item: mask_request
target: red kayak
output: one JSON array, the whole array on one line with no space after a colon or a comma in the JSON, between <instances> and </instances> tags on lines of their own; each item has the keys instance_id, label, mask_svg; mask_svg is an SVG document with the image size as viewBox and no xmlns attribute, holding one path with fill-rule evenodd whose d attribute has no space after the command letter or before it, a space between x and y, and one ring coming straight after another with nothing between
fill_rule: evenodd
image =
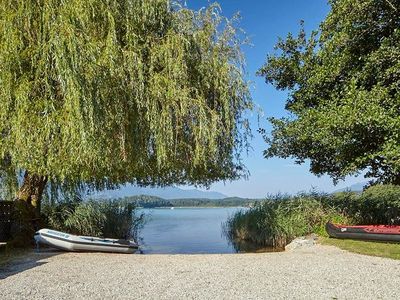
<instances>
[{"instance_id":1,"label":"red kayak","mask_svg":"<svg viewBox=\"0 0 400 300\"><path fill-rule=\"evenodd\" d=\"M326 231L330 237L339 238L370 240L386 241L395 242L400 242L400 226L384 225L359 225L355 226L339 225L328 222L326 225Z\"/></svg>"}]
</instances>

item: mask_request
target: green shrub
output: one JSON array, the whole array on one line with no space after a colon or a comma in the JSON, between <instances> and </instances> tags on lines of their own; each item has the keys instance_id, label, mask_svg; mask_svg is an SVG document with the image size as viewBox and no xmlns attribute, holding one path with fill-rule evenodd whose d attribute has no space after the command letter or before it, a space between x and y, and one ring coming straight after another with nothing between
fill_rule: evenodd
<instances>
[{"instance_id":1,"label":"green shrub","mask_svg":"<svg viewBox=\"0 0 400 300\"><path fill-rule=\"evenodd\" d=\"M340 192L327 196L322 199L322 203L324 206L328 206L334 209L340 213L345 215L352 216L353 219L358 220L360 219L360 210L359 212L360 204L359 197L360 195L354 192Z\"/></svg>"},{"instance_id":2,"label":"green shrub","mask_svg":"<svg viewBox=\"0 0 400 300\"><path fill-rule=\"evenodd\" d=\"M143 224L143 216L137 216L134 204L122 201L113 200L99 201L90 200L88 201L67 201L45 206L43 212L46 218L49 227L57 230L64 231L74 234L81 235L85 235L99 237L122 238L133 238L137 239L138 232Z\"/></svg>"},{"instance_id":3,"label":"green shrub","mask_svg":"<svg viewBox=\"0 0 400 300\"><path fill-rule=\"evenodd\" d=\"M348 192L337 193L326 199L326 203L328 203L341 213L351 216L358 224L373 224L396 225L400 225L400 186L392 185L376 185L368 188L360 194Z\"/></svg>"},{"instance_id":4,"label":"green shrub","mask_svg":"<svg viewBox=\"0 0 400 300\"><path fill-rule=\"evenodd\" d=\"M392 185L376 185L365 190L359 198L359 222L365 224L377 224L400 225L400 186Z\"/></svg>"},{"instance_id":5,"label":"green shrub","mask_svg":"<svg viewBox=\"0 0 400 300\"><path fill-rule=\"evenodd\" d=\"M45 221L46 226L56 230L62 231L66 229L66 225L65 223L69 216L74 213L77 207L80 203L80 201L62 201L64 202L49 204L50 203L45 203L42 208L42 217Z\"/></svg>"},{"instance_id":6,"label":"green shrub","mask_svg":"<svg viewBox=\"0 0 400 300\"><path fill-rule=\"evenodd\" d=\"M400 225L400 186L390 185L377 185L368 188L363 193L345 192L328 195L313 193L299 195L295 197L279 197L261 202L255 207L246 211L240 211L229 218L224 227L224 231L230 240L234 242L243 241L248 241L263 247L268 246L283 247L296 237L314 233L324 236L326 233L324 227L327 221L345 224L375 224Z\"/></svg>"},{"instance_id":7,"label":"green shrub","mask_svg":"<svg viewBox=\"0 0 400 300\"><path fill-rule=\"evenodd\" d=\"M296 237L316 233L322 235L326 235L324 227L327 221L332 221L342 223L351 223L352 220L344 215L339 213L333 208L328 205L324 205L321 199L329 196L324 196L312 194L308 195L303 194L293 198L289 197L272 200L263 201L253 208L246 211L240 211L230 217L224 226L225 233L233 243L244 240L262 247L268 247L282 248Z\"/></svg>"},{"instance_id":8,"label":"green shrub","mask_svg":"<svg viewBox=\"0 0 400 300\"><path fill-rule=\"evenodd\" d=\"M107 220L103 206L101 203L97 203L93 201L87 202L82 202L77 205L73 211L67 211L66 213L67 217L63 225L64 225L68 232L75 234L94 236L104 236L103 231L104 226Z\"/></svg>"},{"instance_id":9,"label":"green shrub","mask_svg":"<svg viewBox=\"0 0 400 300\"><path fill-rule=\"evenodd\" d=\"M102 207L105 217L105 221L103 224L103 228L102 235L107 237L128 238L134 238L136 241L138 237L138 231L142 228L144 220L144 215L136 215L135 204L127 202L121 201L106 201L101 203Z\"/></svg>"}]
</instances>

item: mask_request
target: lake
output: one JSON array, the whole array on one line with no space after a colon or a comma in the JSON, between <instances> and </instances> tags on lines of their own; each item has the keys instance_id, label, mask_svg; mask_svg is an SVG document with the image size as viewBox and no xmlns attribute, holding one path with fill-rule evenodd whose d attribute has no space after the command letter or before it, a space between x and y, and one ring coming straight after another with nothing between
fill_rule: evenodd
<instances>
[{"instance_id":1,"label":"lake","mask_svg":"<svg viewBox=\"0 0 400 300\"><path fill-rule=\"evenodd\" d=\"M222 227L222 223L226 221L228 217L238 210L246 208L180 208L168 209L140 209L138 213L145 213L146 217L146 223L140 233L141 241L141 250L146 254L184 254L207 253L235 253L236 251L223 234Z\"/></svg>"}]
</instances>

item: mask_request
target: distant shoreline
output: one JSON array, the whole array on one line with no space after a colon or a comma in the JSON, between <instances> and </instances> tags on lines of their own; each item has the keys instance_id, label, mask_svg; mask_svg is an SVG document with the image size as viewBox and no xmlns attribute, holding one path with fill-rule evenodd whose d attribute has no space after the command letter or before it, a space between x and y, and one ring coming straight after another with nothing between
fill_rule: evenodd
<instances>
[{"instance_id":1,"label":"distant shoreline","mask_svg":"<svg viewBox=\"0 0 400 300\"><path fill-rule=\"evenodd\" d=\"M139 209L165 209L169 210L180 209L195 209L200 208L198 209L217 208L221 208L219 209L228 208L250 208L247 206L180 206L178 207L136 207Z\"/></svg>"},{"instance_id":2,"label":"distant shoreline","mask_svg":"<svg viewBox=\"0 0 400 300\"><path fill-rule=\"evenodd\" d=\"M120 201L125 201L129 203L133 203L139 208L172 208L170 207L179 208L200 208L233 207L249 207L254 206L255 203L262 199L256 199L240 198L236 197L221 199L199 199L195 198L173 199L165 199L157 197L151 196L141 195L143 196L135 196L118 199Z\"/></svg>"}]
</instances>

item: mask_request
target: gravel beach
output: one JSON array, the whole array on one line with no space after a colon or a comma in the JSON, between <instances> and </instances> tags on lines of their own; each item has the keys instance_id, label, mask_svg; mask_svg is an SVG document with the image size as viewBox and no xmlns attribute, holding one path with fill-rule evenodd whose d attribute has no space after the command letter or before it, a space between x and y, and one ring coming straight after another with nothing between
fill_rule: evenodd
<instances>
[{"instance_id":1,"label":"gravel beach","mask_svg":"<svg viewBox=\"0 0 400 300\"><path fill-rule=\"evenodd\" d=\"M86 253L33 253L14 263L0 269L0 299L226 299L400 299L400 261L354 254L329 246L316 245L310 248L297 250L292 252L253 254L196 255L129 255Z\"/></svg>"}]
</instances>

